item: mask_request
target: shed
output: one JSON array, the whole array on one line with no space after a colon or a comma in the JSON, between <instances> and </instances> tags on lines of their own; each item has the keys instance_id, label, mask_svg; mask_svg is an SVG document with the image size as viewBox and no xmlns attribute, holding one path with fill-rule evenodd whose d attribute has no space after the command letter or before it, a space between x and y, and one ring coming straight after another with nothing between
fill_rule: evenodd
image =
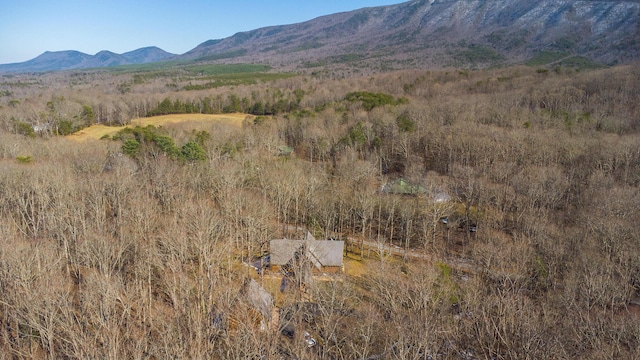
<instances>
[{"instance_id":1,"label":"shed","mask_svg":"<svg viewBox=\"0 0 640 360\"><path fill-rule=\"evenodd\" d=\"M263 319L270 321L274 305L273 302L273 297L261 286L253 279L251 279L246 282L241 291L246 302L253 308L260 313Z\"/></svg>"},{"instance_id":2,"label":"shed","mask_svg":"<svg viewBox=\"0 0 640 360\"><path fill-rule=\"evenodd\" d=\"M258 282L253 279L247 279L240 291L237 304L236 305L244 304L244 308L247 310L247 314L251 322L260 327L261 330L267 330L273 321L272 317L274 306L273 298ZM243 312L237 307L236 311L230 315L230 323L233 327L237 327L237 322L242 320L237 318L236 315Z\"/></svg>"},{"instance_id":3,"label":"shed","mask_svg":"<svg viewBox=\"0 0 640 360\"><path fill-rule=\"evenodd\" d=\"M286 145L280 145L282 146L278 146L278 150L279 156L291 156L294 152L294 148Z\"/></svg>"},{"instance_id":4,"label":"shed","mask_svg":"<svg viewBox=\"0 0 640 360\"><path fill-rule=\"evenodd\" d=\"M399 178L395 180L386 184L382 188L382 192L391 194L408 195L416 195L424 193L428 190L422 185L414 183L408 181L403 178Z\"/></svg>"},{"instance_id":5,"label":"shed","mask_svg":"<svg viewBox=\"0 0 640 360\"><path fill-rule=\"evenodd\" d=\"M431 196L434 202L439 203L446 203L450 201L451 200L451 196L447 193L444 191L437 189L432 192Z\"/></svg>"}]
</instances>

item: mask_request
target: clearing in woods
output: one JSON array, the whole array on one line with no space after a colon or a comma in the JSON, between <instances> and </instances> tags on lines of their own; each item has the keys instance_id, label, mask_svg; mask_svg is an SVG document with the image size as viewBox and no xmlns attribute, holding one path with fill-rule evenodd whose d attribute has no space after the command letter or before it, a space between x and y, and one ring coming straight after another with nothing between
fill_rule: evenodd
<instances>
[{"instance_id":1,"label":"clearing in woods","mask_svg":"<svg viewBox=\"0 0 640 360\"><path fill-rule=\"evenodd\" d=\"M215 121L219 123L240 127L247 118L254 117L251 115L236 113L230 114L184 114L166 115L144 118L139 118L131 121L130 125L122 126L108 126L97 124L83 129L77 132L67 136L67 138L79 141L90 139L100 139L106 135L111 136L115 134L126 127L139 126L146 126L150 125L157 126L161 126L169 124L176 124L188 122L201 123Z\"/></svg>"}]
</instances>

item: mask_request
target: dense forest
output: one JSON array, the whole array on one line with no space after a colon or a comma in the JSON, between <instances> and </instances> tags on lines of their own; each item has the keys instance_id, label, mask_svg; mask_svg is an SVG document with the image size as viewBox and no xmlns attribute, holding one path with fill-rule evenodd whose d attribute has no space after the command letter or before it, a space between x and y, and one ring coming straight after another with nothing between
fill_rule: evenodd
<instances>
[{"instance_id":1,"label":"dense forest","mask_svg":"<svg viewBox=\"0 0 640 360\"><path fill-rule=\"evenodd\" d=\"M587 71L559 67L552 70L523 66L484 70L404 70L365 76L323 73L261 77L212 85L216 78L179 73L133 73L122 71L94 71L4 76L0 83L0 358L379 359L530 359L559 358L628 359L640 357L640 190L640 66L623 66ZM343 273L314 279L303 295L298 288L281 292L279 275L258 273L245 264L268 253L269 240L296 237L306 230L319 239L335 238L347 242ZM160 127L132 128L101 140L74 141L63 136L95 124L124 125L134 118L175 113L226 113L247 113L242 127L211 122L195 128L188 122ZM310 347L303 332L284 333L282 322L265 330L243 294L250 277L271 293L282 318L307 330L317 343ZM401 178L422 190L404 194L381 192L382 187ZM294 150L284 155L279 150L284 146ZM435 195L447 194L446 202Z\"/></svg>"}]
</instances>

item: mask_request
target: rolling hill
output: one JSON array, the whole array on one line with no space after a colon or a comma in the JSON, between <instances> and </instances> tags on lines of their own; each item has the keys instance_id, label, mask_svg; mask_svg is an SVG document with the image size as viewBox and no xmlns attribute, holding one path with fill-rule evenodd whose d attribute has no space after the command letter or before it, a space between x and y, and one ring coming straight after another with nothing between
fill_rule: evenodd
<instances>
[{"instance_id":1,"label":"rolling hill","mask_svg":"<svg viewBox=\"0 0 640 360\"><path fill-rule=\"evenodd\" d=\"M72 50L62 51L48 51L26 62L0 65L0 72L41 72L63 70L95 68L123 65L138 64L161 61L169 59L176 56L157 47L146 47L121 54L117 54L106 50L101 51L94 55L90 55L77 51Z\"/></svg>"}]
</instances>

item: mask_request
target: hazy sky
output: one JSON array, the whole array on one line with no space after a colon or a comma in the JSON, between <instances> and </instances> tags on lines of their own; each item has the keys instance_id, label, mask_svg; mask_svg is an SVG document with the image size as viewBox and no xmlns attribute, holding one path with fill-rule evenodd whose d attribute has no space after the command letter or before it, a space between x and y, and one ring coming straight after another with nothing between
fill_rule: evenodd
<instances>
[{"instance_id":1,"label":"hazy sky","mask_svg":"<svg viewBox=\"0 0 640 360\"><path fill-rule=\"evenodd\" d=\"M206 40L224 38L241 31L246 31L266 26L298 23L323 15L362 8L401 3L405 0L198 0L192 1L161 0L6 0L0 7L0 64L28 61L46 51L76 50L92 55L103 49L121 53L148 46L157 46L171 53L181 54L190 50Z\"/></svg>"}]
</instances>

